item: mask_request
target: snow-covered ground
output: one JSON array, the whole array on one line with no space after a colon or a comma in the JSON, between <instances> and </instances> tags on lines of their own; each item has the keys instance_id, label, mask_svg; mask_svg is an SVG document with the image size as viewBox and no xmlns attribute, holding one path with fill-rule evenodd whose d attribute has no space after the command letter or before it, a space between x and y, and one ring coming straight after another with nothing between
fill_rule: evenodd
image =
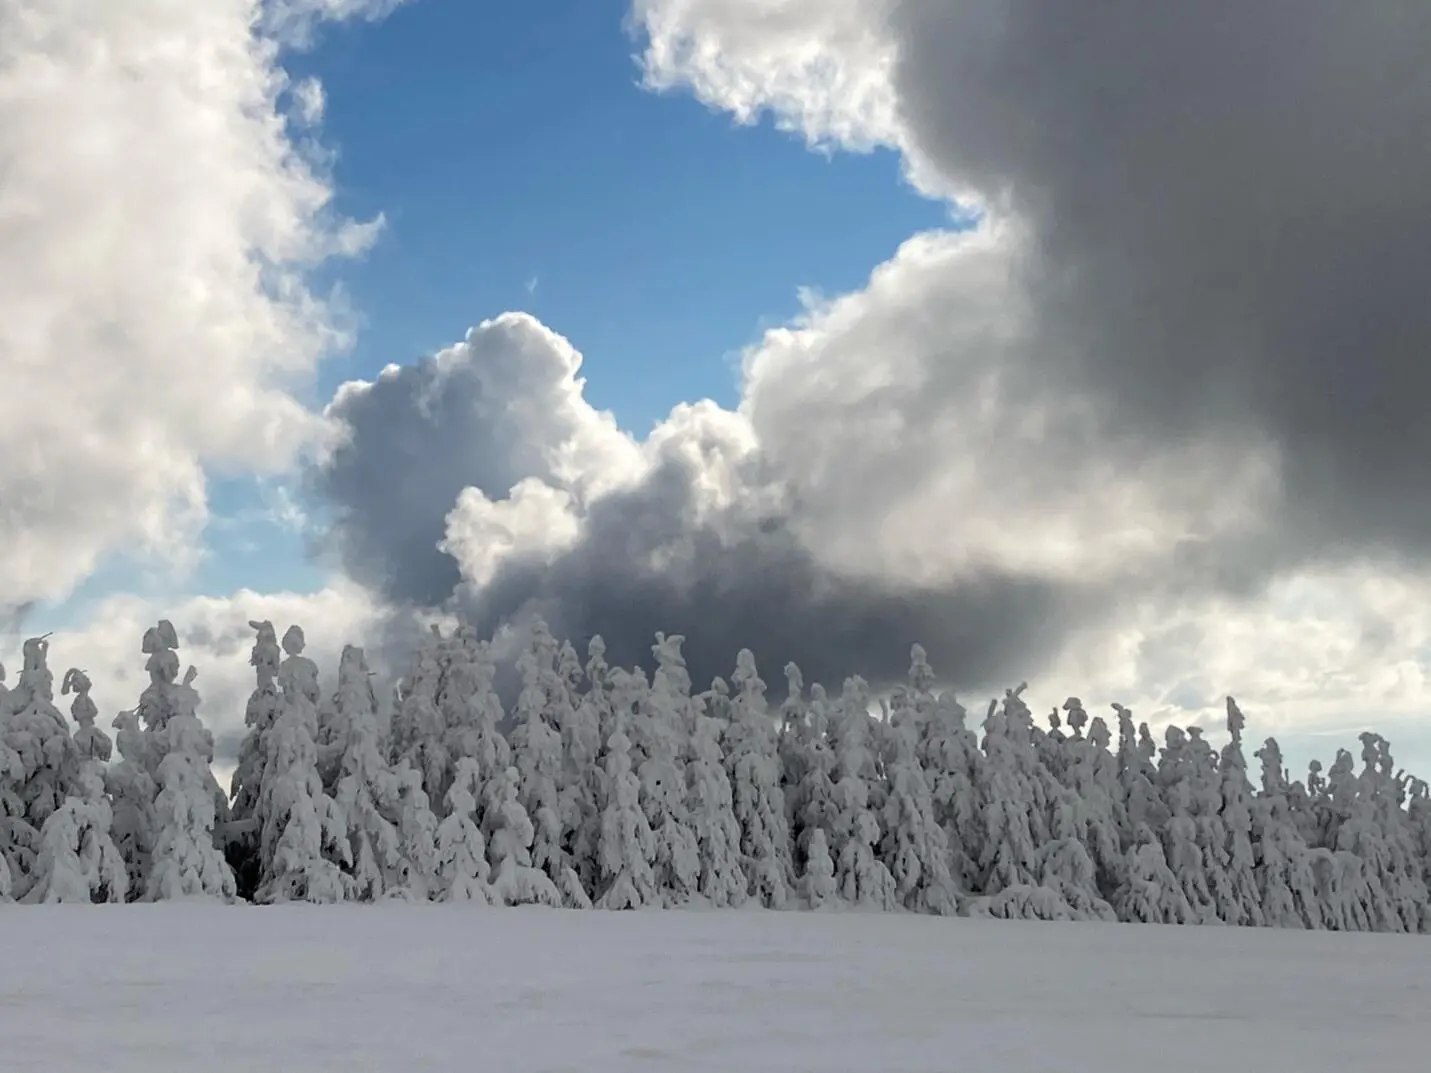
<instances>
[{"instance_id":1,"label":"snow-covered ground","mask_svg":"<svg viewBox=\"0 0 1431 1073\"><path fill-rule=\"evenodd\" d=\"M228 907L183 903L146 906L0 908L0 1068L7 1073L238 1073L485 1071L504 1073L633 1071L938 1073L1219 1073L1231 1069L1270 1073L1419 1073L1431 1067L1431 942L1413 937L1096 924L1044 924L887 915L744 912L568 912L539 909L480 910L454 906Z\"/></svg>"}]
</instances>

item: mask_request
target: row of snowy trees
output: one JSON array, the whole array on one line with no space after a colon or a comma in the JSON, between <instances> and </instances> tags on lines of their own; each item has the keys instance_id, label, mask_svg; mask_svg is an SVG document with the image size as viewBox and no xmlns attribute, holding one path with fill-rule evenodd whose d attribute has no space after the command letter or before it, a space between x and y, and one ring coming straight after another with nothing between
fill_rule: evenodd
<instances>
[{"instance_id":1,"label":"row of snowy trees","mask_svg":"<svg viewBox=\"0 0 1431 1073\"><path fill-rule=\"evenodd\" d=\"M978 735L915 645L907 683L876 704L865 681L852 676L835 698L788 665L786 699L773 708L751 652L741 651L731 678L694 693L677 637L656 636L653 673L609 667L597 637L584 660L537 622L518 665L522 687L510 712L498 696L493 648L466 628L430 637L389 702L381 703L360 649L344 648L332 691L324 694L300 630L256 621L247 729L229 795L213 780L213 740L199 720L193 667L181 679L174 627L162 621L142 638L150 680L135 709L116 716L117 761L81 671L63 677L75 728L56 710L45 639L27 641L17 687L0 693L0 897L29 901L113 901L201 896L262 901L431 900L610 908L683 905L848 908L1049 919L1087 919L1431 932L1431 791L1395 768L1386 740L1363 733L1360 768L1344 749L1328 771L1314 762L1304 780L1291 780L1274 739L1257 749L1258 782L1249 775L1240 710L1228 699L1228 743L1218 751L1197 728L1168 728L1162 747L1118 705L1114 729L1072 697L1040 727L1017 688L989 706Z\"/></svg>"}]
</instances>

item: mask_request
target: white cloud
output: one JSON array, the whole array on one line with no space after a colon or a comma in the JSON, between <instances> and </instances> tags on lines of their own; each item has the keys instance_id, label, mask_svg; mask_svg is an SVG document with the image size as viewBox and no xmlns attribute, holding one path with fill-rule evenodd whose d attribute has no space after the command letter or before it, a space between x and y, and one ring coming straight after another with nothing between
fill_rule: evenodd
<instances>
[{"instance_id":1,"label":"white cloud","mask_svg":"<svg viewBox=\"0 0 1431 1073\"><path fill-rule=\"evenodd\" d=\"M782 128L797 131L817 145L835 144L850 149L898 143L899 125L890 74L894 59L893 42L878 30L892 0L634 0L631 12L648 37L643 63L647 85L660 89L687 87L705 102L750 123L768 110Z\"/></svg>"},{"instance_id":2,"label":"white cloud","mask_svg":"<svg viewBox=\"0 0 1431 1073\"><path fill-rule=\"evenodd\" d=\"M265 30L286 43L301 45L309 43L317 26L324 22L352 21L356 20L377 21L386 17L409 1L407 0L265 0L262 4L262 24Z\"/></svg>"},{"instance_id":3,"label":"white cloud","mask_svg":"<svg viewBox=\"0 0 1431 1073\"><path fill-rule=\"evenodd\" d=\"M795 325L769 332L746 353L742 408L769 463L800 492L806 540L845 570L934 581L986 567L1087 581L1142 576L1166 564L1182 543L1250 532L1275 474L1267 457L1237 444L1192 443L1145 455L1137 467L1115 468L1090 447L1099 427L1089 417L1094 400L1048 395L1022 379L1007 356L1028 345L1023 298L1013 279L1022 239L1011 227L986 226L972 232L916 235L874 272L865 288L814 307Z\"/></svg>"},{"instance_id":4,"label":"white cloud","mask_svg":"<svg viewBox=\"0 0 1431 1073\"><path fill-rule=\"evenodd\" d=\"M1153 725L1199 725L1220 733L1225 716L1224 697L1233 695L1249 718L1248 741L1277 735L1296 764L1314 756L1328 763L1337 747L1360 753L1355 735L1368 728L1389 736L1401 763L1424 777L1431 771L1431 728L1424 714L1431 709L1431 574L1390 572L1366 565L1300 572L1273 583L1264 598L1249 601L1224 598L1152 599L1131 603L1119 618L1072 637L1060 660L1034 674L1030 691L1047 704L1059 703L1070 692L1081 697L1092 711L1107 712L1110 702L1124 703Z\"/></svg>"},{"instance_id":5,"label":"white cloud","mask_svg":"<svg viewBox=\"0 0 1431 1073\"><path fill-rule=\"evenodd\" d=\"M336 311L304 286L304 270L330 255L358 253L371 241L375 229L338 220L330 211L331 189L319 166L296 149L279 108L287 84L272 44L253 34L258 0L17 1L0 7L0 157L6 161L0 218L0 605L61 596L111 548L161 550L166 561L179 560L206 518L205 469L279 472L321 434L322 424L296 397L321 356L343 338ZM300 110L314 114L319 97L312 86L299 92Z\"/></svg>"},{"instance_id":6,"label":"white cloud","mask_svg":"<svg viewBox=\"0 0 1431 1073\"><path fill-rule=\"evenodd\" d=\"M581 526L571 494L534 477L519 481L505 498L494 501L473 486L461 490L456 505L446 518L446 535L438 546L457 561L464 582L481 587L492 581L503 562L515 556L549 561L576 541Z\"/></svg>"}]
</instances>

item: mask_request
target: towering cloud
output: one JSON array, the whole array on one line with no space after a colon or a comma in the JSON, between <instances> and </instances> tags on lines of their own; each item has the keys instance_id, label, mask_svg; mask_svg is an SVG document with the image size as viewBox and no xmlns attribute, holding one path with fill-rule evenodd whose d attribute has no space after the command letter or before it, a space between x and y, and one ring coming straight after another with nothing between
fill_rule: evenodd
<instances>
[{"instance_id":1,"label":"towering cloud","mask_svg":"<svg viewBox=\"0 0 1431 1073\"><path fill-rule=\"evenodd\" d=\"M1097 448L1051 429L1047 453L1102 457L1122 469L1169 444L1218 443L1273 466L1278 497L1265 505L1277 548L1259 558L1259 570L1320 555L1392 550L1421 557L1431 542L1431 503L1416 492L1431 452L1431 429L1420 414L1431 383L1431 306L1421 299L1431 281L1431 84L1418 76L1431 10L1411 0L1355 7L1328 0L1223 6L1122 3L1050 9L1032 0L893 0L852 5L796 0L774 6L736 0L638 0L637 11L649 33L648 72L655 85L690 87L710 103L748 117L765 108L815 139L896 144L926 189L958 192L996 219L1016 222L1027 238L1008 267L1030 317L1027 345L1000 351L1000 368L1026 401L1070 400L1087 409Z\"/></svg>"},{"instance_id":2,"label":"towering cloud","mask_svg":"<svg viewBox=\"0 0 1431 1073\"><path fill-rule=\"evenodd\" d=\"M464 346L340 396L332 410L350 434L318 484L341 514L337 538L354 569L395 598L431 603L452 591L489 625L539 610L570 634L605 633L622 659L639 658L656 628L688 633L698 676L727 668L735 648L750 644L774 667L795 657L826 678L857 670L881 679L900 673L909 642L920 637L955 683L984 685L1050 664L1070 637L1169 607L1199 608L1260 594L1290 571L1379 559L1422 560L1431 538L1431 505L1418 493L1431 443L1420 409L1430 381L1431 305L1419 299L1431 282L1431 85L1414 76L1431 12L1414 2L1355 8L1331 0L1218 8L1127 3L1050 9L1029 0L785 0L636 0L649 84L688 91L746 120L768 113L809 140L856 150L883 143L903 152L912 182L978 220L972 230L915 235L856 292L809 308L798 322L766 334L747 351L739 410L683 405L643 444L626 439L581 400L571 349L526 318L507 317L477 329Z\"/></svg>"}]
</instances>

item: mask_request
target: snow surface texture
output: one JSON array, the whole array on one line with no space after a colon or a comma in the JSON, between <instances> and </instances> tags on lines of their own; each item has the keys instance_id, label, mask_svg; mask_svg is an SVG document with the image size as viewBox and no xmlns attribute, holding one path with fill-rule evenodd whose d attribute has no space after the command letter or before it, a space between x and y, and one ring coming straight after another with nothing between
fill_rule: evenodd
<instances>
[{"instance_id":1,"label":"snow surface texture","mask_svg":"<svg viewBox=\"0 0 1431 1073\"><path fill-rule=\"evenodd\" d=\"M486 910L452 906L241 907L172 903L110 908L55 906L0 908L5 937L0 972L0 1066L8 1073L183 1073L463 1071L570 1073L819 1071L823 1073L1197 1073L1234 1068L1266 1073L1411 1073L1425 1069L1431 1048L1431 943L1395 937L1244 929L1057 925L891 914L704 912L575 913L532 907Z\"/></svg>"}]
</instances>

